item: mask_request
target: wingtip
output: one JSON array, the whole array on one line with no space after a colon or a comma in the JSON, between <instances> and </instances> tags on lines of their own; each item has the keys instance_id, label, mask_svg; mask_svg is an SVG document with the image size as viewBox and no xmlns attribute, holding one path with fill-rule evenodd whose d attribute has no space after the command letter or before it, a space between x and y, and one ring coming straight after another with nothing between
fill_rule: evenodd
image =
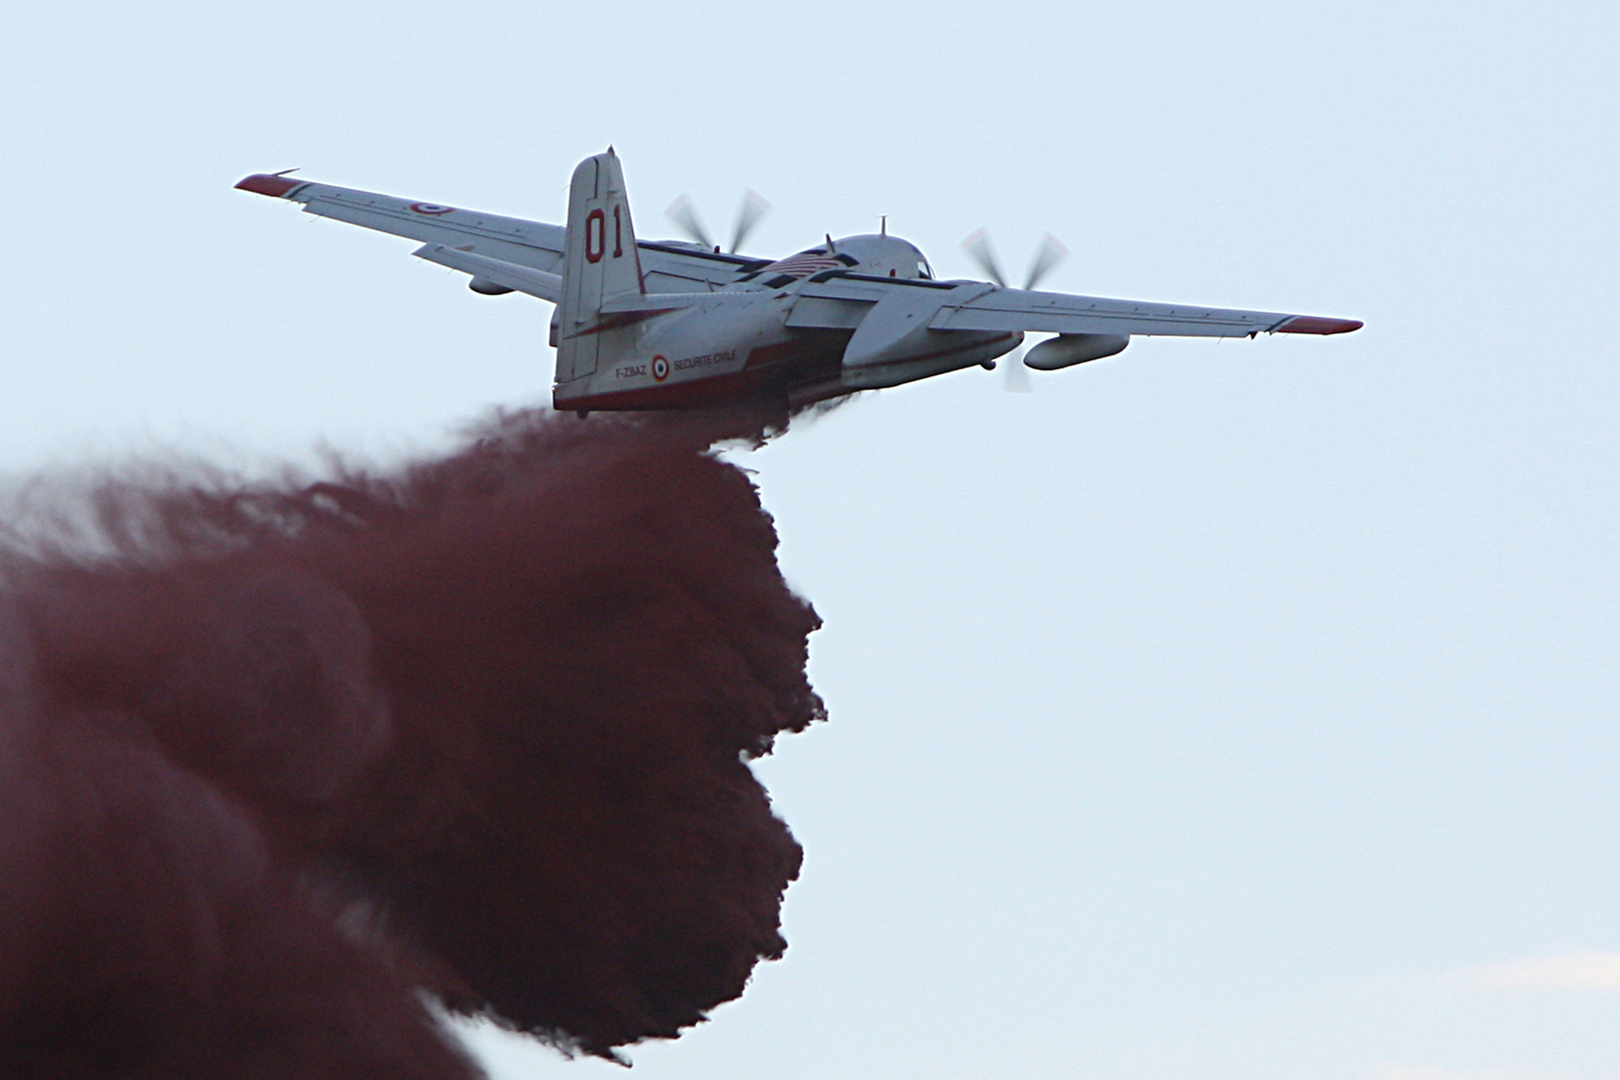
<instances>
[{"instance_id":1,"label":"wingtip","mask_svg":"<svg viewBox=\"0 0 1620 1080\"><path fill-rule=\"evenodd\" d=\"M1363 327L1364 323L1358 320L1308 316L1295 316L1276 328L1276 332L1321 335L1328 335L1352 332Z\"/></svg>"},{"instance_id":2,"label":"wingtip","mask_svg":"<svg viewBox=\"0 0 1620 1080\"><path fill-rule=\"evenodd\" d=\"M235 184L234 188L272 197L285 197L289 192L305 183L281 174L251 174Z\"/></svg>"}]
</instances>

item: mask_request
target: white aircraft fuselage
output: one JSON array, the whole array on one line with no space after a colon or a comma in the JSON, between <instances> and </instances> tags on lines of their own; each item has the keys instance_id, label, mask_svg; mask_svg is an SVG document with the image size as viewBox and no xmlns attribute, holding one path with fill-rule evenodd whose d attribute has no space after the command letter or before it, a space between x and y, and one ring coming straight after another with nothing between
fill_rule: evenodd
<instances>
[{"instance_id":1,"label":"white aircraft fuselage","mask_svg":"<svg viewBox=\"0 0 1620 1080\"><path fill-rule=\"evenodd\" d=\"M593 332L601 338L596 369L555 387L556 408L625 409L692 406L740 396L783 393L792 406L911 381L993 360L1015 348L1024 338L1019 331L926 333L926 316L963 285L981 292L980 283L937 283L920 250L902 238L880 235L858 235L831 241L831 255L827 243L775 262L742 261L737 280L679 308L647 310ZM912 284L912 289L898 295L903 307L893 334L852 355L850 347L871 304L801 296L801 287L831 280L858 281L862 276ZM561 309L553 320L553 346L559 344ZM806 319L800 308L813 304L825 309ZM656 293L644 302L657 304Z\"/></svg>"}]
</instances>

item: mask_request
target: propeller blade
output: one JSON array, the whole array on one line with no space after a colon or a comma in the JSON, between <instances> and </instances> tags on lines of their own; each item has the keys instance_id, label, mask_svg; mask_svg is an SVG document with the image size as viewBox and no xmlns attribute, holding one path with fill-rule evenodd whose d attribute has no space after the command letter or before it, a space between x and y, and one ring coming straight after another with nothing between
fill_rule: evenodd
<instances>
[{"instance_id":1,"label":"propeller blade","mask_svg":"<svg viewBox=\"0 0 1620 1080\"><path fill-rule=\"evenodd\" d=\"M680 227L690 239L711 249L716 247L703 225L687 195L682 195L665 210L666 217Z\"/></svg>"},{"instance_id":2,"label":"propeller blade","mask_svg":"<svg viewBox=\"0 0 1620 1080\"><path fill-rule=\"evenodd\" d=\"M997 262L986 229L981 229L967 237L961 245L996 285L1006 288L1006 280Z\"/></svg>"},{"instance_id":3,"label":"propeller blade","mask_svg":"<svg viewBox=\"0 0 1620 1080\"><path fill-rule=\"evenodd\" d=\"M737 253L759 222L772 206L769 202L752 190L745 190L742 200L739 206L732 242L728 250L733 254Z\"/></svg>"},{"instance_id":4,"label":"propeller blade","mask_svg":"<svg viewBox=\"0 0 1620 1080\"><path fill-rule=\"evenodd\" d=\"M1031 291L1046 275L1069 255L1068 249L1049 233L1044 235L1040 246L1031 264L1024 288Z\"/></svg>"},{"instance_id":5,"label":"propeller blade","mask_svg":"<svg viewBox=\"0 0 1620 1080\"><path fill-rule=\"evenodd\" d=\"M1028 394L1032 391L1029 370L1023 362L1025 348L1021 345L998 361L1004 368L1003 387L1004 392Z\"/></svg>"}]
</instances>

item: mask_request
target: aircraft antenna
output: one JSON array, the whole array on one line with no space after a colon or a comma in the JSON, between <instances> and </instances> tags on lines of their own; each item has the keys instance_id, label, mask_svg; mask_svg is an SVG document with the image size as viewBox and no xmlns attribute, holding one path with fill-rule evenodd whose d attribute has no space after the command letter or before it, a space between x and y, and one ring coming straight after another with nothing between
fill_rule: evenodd
<instances>
[{"instance_id":1,"label":"aircraft antenna","mask_svg":"<svg viewBox=\"0 0 1620 1080\"><path fill-rule=\"evenodd\" d=\"M887 215L880 215L880 235L885 236L887 235Z\"/></svg>"}]
</instances>

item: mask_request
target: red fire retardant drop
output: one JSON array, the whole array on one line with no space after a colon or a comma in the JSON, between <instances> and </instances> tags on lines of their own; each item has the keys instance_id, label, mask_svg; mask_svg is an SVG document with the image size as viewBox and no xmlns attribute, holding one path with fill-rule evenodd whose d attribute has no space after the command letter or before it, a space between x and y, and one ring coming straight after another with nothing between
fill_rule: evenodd
<instances>
[{"instance_id":1,"label":"red fire retardant drop","mask_svg":"<svg viewBox=\"0 0 1620 1080\"><path fill-rule=\"evenodd\" d=\"M707 452L716 438L747 434L711 418L575 419L523 413L494 422L470 450L390 476L345 470L318 486L248 486L207 478L102 483L79 501L95 539L14 540L5 556L0 615L0 1074L7 1077L466 1078L479 1072L440 1031L417 992L591 1055L647 1037L671 1037L741 991L756 961L782 954L778 907L802 854L745 762L824 714L805 676L807 637L819 620L785 585L774 560L775 530L746 474Z\"/></svg>"}]
</instances>

